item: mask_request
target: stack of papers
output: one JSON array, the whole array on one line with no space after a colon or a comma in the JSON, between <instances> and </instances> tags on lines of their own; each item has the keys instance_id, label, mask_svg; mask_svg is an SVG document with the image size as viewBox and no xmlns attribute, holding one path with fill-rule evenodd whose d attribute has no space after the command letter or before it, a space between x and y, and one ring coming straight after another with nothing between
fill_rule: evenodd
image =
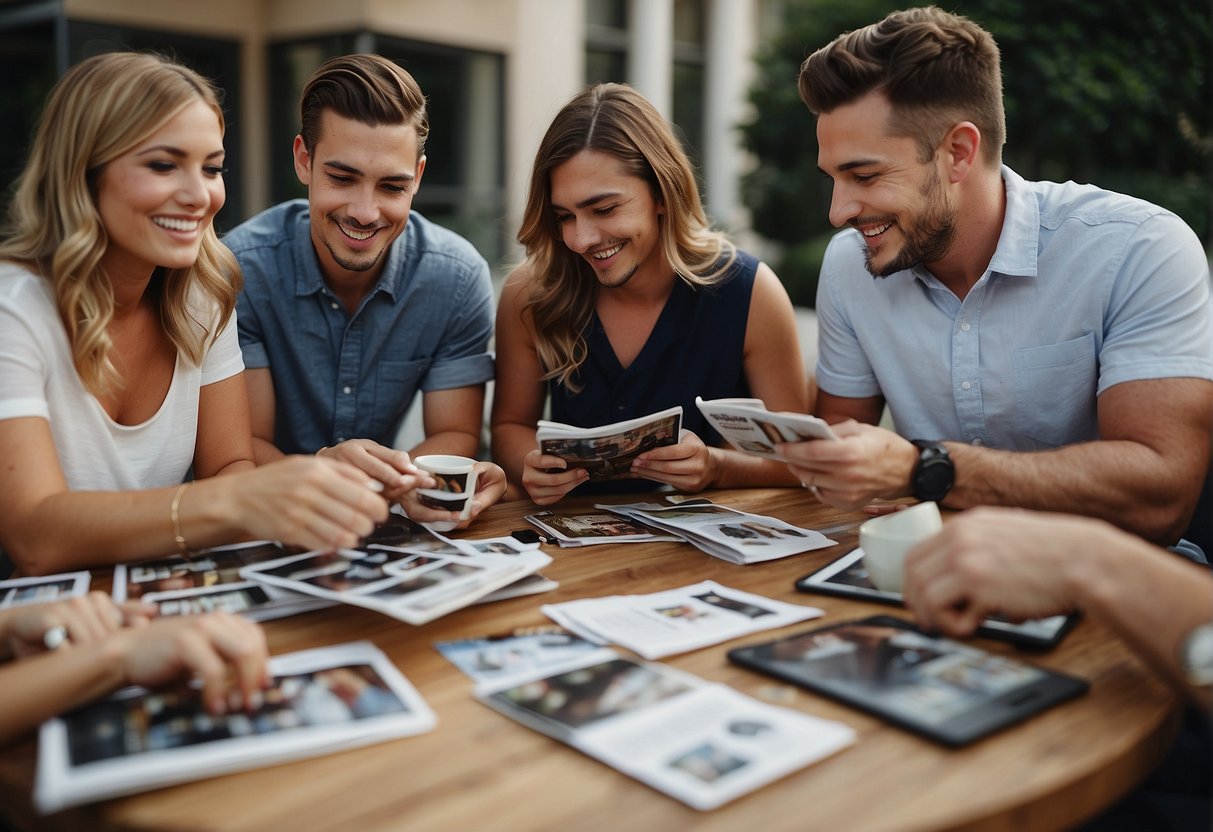
<instances>
[{"instance_id":1,"label":"stack of papers","mask_svg":"<svg viewBox=\"0 0 1213 832\"><path fill-rule=\"evenodd\" d=\"M383 545L370 545L359 549L345 549L334 552L307 552L243 568L240 575L252 581L328 600L367 608L415 625L422 624L475 602L485 596L537 571L551 562L551 558L536 548L510 555L496 554L465 555L453 549L428 552Z\"/></svg>"},{"instance_id":2,"label":"stack of papers","mask_svg":"<svg viewBox=\"0 0 1213 832\"><path fill-rule=\"evenodd\" d=\"M32 603L44 602L87 594L92 574L85 570L37 577L24 577L0 581L0 609Z\"/></svg>"},{"instance_id":3,"label":"stack of papers","mask_svg":"<svg viewBox=\"0 0 1213 832\"><path fill-rule=\"evenodd\" d=\"M796 527L774 517L751 514L734 509L709 503L683 504L671 507L652 502L618 505L600 504L596 506L672 533L710 554L736 564L756 563L835 545L835 541L816 531Z\"/></svg>"},{"instance_id":4,"label":"stack of papers","mask_svg":"<svg viewBox=\"0 0 1213 832\"><path fill-rule=\"evenodd\" d=\"M39 736L35 805L43 814L79 804L178 783L342 750L430 731L437 721L424 700L381 651L368 642L358 642L272 657L269 666L274 680L259 709L213 717L203 707L198 686L153 691L129 687L110 697L44 723Z\"/></svg>"},{"instance_id":5,"label":"stack of papers","mask_svg":"<svg viewBox=\"0 0 1213 832\"><path fill-rule=\"evenodd\" d=\"M676 589L644 595L609 596L541 606L541 611L559 625L589 640L600 644L611 643L625 647L647 659L655 659L704 647L752 633L780 627L821 616L824 612L818 608L782 602L723 586L711 580Z\"/></svg>"},{"instance_id":6,"label":"stack of papers","mask_svg":"<svg viewBox=\"0 0 1213 832\"><path fill-rule=\"evenodd\" d=\"M753 700L724 685L711 683L663 665L640 663L604 650L582 657L561 669L527 679L499 681L478 687L476 695L481 702L531 728L567 744L696 809L709 810L855 743L856 733L848 726Z\"/></svg>"},{"instance_id":7,"label":"stack of papers","mask_svg":"<svg viewBox=\"0 0 1213 832\"><path fill-rule=\"evenodd\" d=\"M584 428L543 420L538 421L536 437L542 454L556 456L566 460L568 469L584 468L592 481L610 480L636 477L631 471L632 460L642 453L656 447L676 444L680 434L682 414L681 405L667 410L634 419L594 428Z\"/></svg>"},{"instance_id":8,"label":"stack of papers","mask_svg":"<svg viewBox=\"0 0 1213 832\"><path fill-rule=\"evenodd\" d=\"M543 511L526 517L527 521L553 539L562 547L576 547L607 543L619 543L665 541L681 541L681 537L663 532L610 511L562 512Z\"/></svg>"},{"instance_id":9,"label":"stack of papers","mask_svg":"<svg viewBox=\"0 0 1213 832\"><path fill-rule=\"evenodd\" d=\"M128 564L119 564L115 567L112 594L115 601L138 600L157 605L160 615L169 616L222 610L258 621L263 621L332 606L335 602L272 587L264 587L240 575L240 570L244 567L282 558L290 552L274 541L255 541L249 543L218 547L197 552L188 558L176 555L159 559Z\"/></svg>"}]
</instances>

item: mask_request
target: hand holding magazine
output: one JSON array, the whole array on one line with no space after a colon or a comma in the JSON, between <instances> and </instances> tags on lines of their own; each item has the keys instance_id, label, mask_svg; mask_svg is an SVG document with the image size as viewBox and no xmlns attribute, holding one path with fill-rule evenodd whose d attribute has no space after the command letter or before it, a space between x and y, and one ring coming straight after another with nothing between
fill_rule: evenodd
<instances>
[{"instance_id":1,"label":"hand holding magazine","mask_svg":"<svg viewBox=\"0 0 1213 832\"><path fill-rule=\"evenodd\" d=\"M437 721L423 699L380 650L368 642L357 642L272 657L269 667L274 679L257 710L213 716L205 710L197 684L155 691L129 687L110 697L44 723L40 735L34 800L42 814L71 806L173 784L337 751L429 731Z\"/></svg>"},{"instance_id":2,"label":"hand holding magazine","mask_svg":"<svg viewBox=\"0 0 1213 832\"><path fill-rule=\"evenodd\" d=\"M742 452L787 462L774 446L779 443L817 439L836 440L836 436L828 424L819 418L807 414L768 411L762 400L749 398L729 398L706 401L697 396L696 404L710 423L733 447Z\"/></svg>"},{"instance_id":3,"label":"hand holding magazine","mask_svg":"<svg viewBox=\"0 0 1213 832\"><path fill-rule=\"evenodd\" d=\"M698 810L712 809L852 744L857 736L849 726L756 701L724 685L711 683L663 665L640 663L602 649L561 668L529 678L489 683L477 688L476 697L485 704L531 728L567 744Z\"/></svg>"},{"instance_id":4,"label":"hand holding magazine","mask_svg":"<svg viewBox=\"0 0 1213 832\"><path fill-rule=\"evenodd\" d=\"M592 482L636 477L631 470L632 459L651 448L677 444L681 430L682 410L680 405L663 411L634 419L593 428L584 428L543 420L539 421L536 435L541 453L565 459L568 469L584 468Z\"/></svg>"}]
</instances>

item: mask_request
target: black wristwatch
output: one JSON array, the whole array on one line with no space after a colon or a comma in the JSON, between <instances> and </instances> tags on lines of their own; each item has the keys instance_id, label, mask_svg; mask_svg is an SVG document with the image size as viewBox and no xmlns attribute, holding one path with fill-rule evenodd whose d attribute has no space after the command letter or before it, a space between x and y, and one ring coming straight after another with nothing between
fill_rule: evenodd
<instances>
[{"instance_id":1,"label":"black wristwatch","mask_svg":"<svg viewBox=\"0 0 1213 832\"><path fill-rule=\"evenodd\" d=\"M911 478L911 486L914 497L921 501L941 502L950 491L954 483L955 473L954 462L941 442L915 439L911 442L920 449L919 459L914 468Z\"/></svg>"}]
</instances>

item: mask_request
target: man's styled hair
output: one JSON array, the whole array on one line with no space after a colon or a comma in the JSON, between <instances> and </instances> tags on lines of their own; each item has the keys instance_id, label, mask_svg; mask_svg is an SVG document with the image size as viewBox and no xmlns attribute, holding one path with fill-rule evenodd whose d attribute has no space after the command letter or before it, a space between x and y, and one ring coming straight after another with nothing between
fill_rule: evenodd
<instances>
[{"instance_id":1,"label":"man's styled hair","mask_svg":"<svg viewBox=\"0 0 1213 832\"><path fill-rule=\"evenodd\" d=\"M561 109L544 135L536 155L523 221L517 239L527 252L527 265L534 289L525 306L533 317L537 350L547 378L555 378L573 389L572 376L587 355L582 332L592 313L598 289L597 278L582 256L566 247L551 204L551 172L584 150L596 150L618 159L628 173L645 181L663 212L659 217L659 238L662 251L678 277L693 286L711 285L721 279L735 258L735 248L719 233L711 230L703 208L691 164L665 118L641 94L625 84L603 83L584 90Z\"/></svg>"},{"instance_id":2,"label":"man's styled hair","mask_svg":"<svg viewBox=\"0 0 1213 832\"><path fill-rule=\"evenodd\" d=\"M892 106L891 134L916 139L924 162L932 158L945 133L960 120L975 123L983 138L982 154L990 166L998 165L1006 135L999 50L991 34L967 18L930 7L896 11L877 23L843 34L808 57L801 66L798 83L801 98L814 114L827 113L877 91L886 96Z\"/></svg>"},{"instance_id":3,"label":"man's styled hair","mask_svg":"<svg viewBox=\"0 0 1213 832\"><path fill-rule=\"evenodd\" d=\"M392 61L376 54L356 54L332 58L319 67L307 82L301 97L301 137L309 154L313 153L318 139L322 114L327 109L342 117L360 122L369 126L409 124L415 128L418 140L418 156L423 155L429 126L425 97L412 75Z\"/></svg>"},{"instance_id":4,"label":"man's styled hair","mask_svg":"<svg viewBox=\"0 0 1213 832\"><path fill-rule=\"evenodd\" d=\"M116 52L94 56L74 66L55 85L44 108L25 167L17 182L0 246L0 259L21 263L49 281L71 345L75 367L84 385L95 394L111 390L118 374L108 356L113 344L107 328L114 314L113 289L100 264L110 243L96 203L97 183L106 165L132 150L192 104L201 100L214 112L222 135L224 120L215 87L191 69L156 54ZM207 337L216 338L234 309L241 282L240 268L230 251L219 242L212 223L204 229L197 261L186 269L158 269L149 291L157 291L161 322L176 348L196 365L202 362ZM214 317L199 321L199 310ZM196 306L200 299L213 306Z\"/></svg>"}]
</instances>

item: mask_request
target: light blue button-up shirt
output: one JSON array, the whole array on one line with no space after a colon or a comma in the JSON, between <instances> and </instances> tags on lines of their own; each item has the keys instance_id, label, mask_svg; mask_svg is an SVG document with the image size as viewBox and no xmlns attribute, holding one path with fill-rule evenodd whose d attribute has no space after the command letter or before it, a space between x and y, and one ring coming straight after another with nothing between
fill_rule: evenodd
<instances>
[{"instance_id":1,"label":"light blue button-up shirt","mask_svg":"<svg viewBox=\"0 0 1213 832\"><path fill-rule=\"evenodd\" d=\"M276 411L275 445L285 453L309 453L351 438L368 438L390 446L416 392L479 385L494 377L493 360L487 348L493 325L493 294L487 263L468 241L412 212L405 230L390 248L380 280L352 317L325 284L310 236L307 201L296 200L273 207L242 224L223 238L243 267L245 284L238 298L238 332L247 368L270 368L274 383Z\"/></svg>"},{"instance_id":2,"label":"light blue button-up shirt","mask_svg":"<svg viewBox=\"0 0 1213 832\"><path fill-rule=\"evenodd\" d=\"M1096 397L1113 385L1134 380L1175 377L1213 378L1213 318L1208 260L1195 233L1173 213L1137 199L1075 183L1029 182L1003 166L1007 204L1001 236L989 268L962 301L922 266L877 279L865 269L862 237L850 228L836 235L827 249L818 290L819 352L817 383L828 393L849 399L884 395L898 433L908 438L964 441L1009 450L1044 449L1098 438Z\"/></svg>"}]
</instances>

